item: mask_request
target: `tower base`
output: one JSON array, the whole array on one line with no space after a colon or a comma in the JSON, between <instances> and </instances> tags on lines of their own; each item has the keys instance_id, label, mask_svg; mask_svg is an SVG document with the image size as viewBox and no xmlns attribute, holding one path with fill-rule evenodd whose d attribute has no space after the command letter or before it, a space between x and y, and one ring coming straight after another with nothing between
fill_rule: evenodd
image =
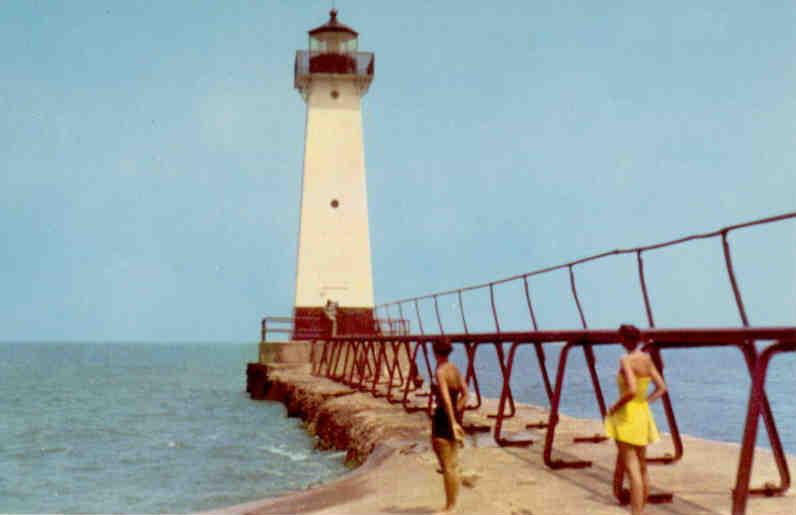
<instances>
[{"instance_id":1,"label":"tower base","mask_svg":"<svg viewBox=\"0 0 796 515\"><path fill-rule=\"evenodd\" d=\"M324 307L294 307L294 319L292 340L308 340L329 338L333 332L333 321L327 316ZM336 311L336 336L353 335L374 335L379 332L374 316L374 308L338 307Z\"/></svg>"}]
</instances>

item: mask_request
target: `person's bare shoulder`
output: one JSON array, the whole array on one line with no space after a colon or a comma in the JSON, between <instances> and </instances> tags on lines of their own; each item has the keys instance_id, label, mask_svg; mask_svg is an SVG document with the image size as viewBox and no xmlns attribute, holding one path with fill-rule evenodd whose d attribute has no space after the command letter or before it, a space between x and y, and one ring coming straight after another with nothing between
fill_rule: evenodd
<instances>
[{"instance_id":1,"label":"person's bare shoulder","mask_svg":"<svg viewBox=\"0 0 796 515\"><path fill-rule=\"evenodd\" d=\"M437 372L438 376L438 379L445 379L446 383L450 383L452 379L454 379L456 375L453 375L454 371L451 363L447 363L440 367Z\"/></svg>"},{"instance_id":2,"label":"person's bare shoulder","mask_svg":"<svg viewBox=\"0 0 796 515\"><path fill-rule=\"evenodd\" d=\"M452 363L448 363L448 366L445 367L446 377L447 382L451 388L461 389L462 385L464 385L464 381L462 376L460 372L456 366Z\"/></svg>"},{"instance_id":3,"label":"person's bare shoulder","mask_svg":"<svg viewBox=\"0 0 796 515\"><path fill-rule=\"evenodd\" d=\"M646 376L650 375L650 371L652 367L653 362L649 354L640 350L635 357L634 363L635 367L641 375Z\"/></svg>"}]
</instances>

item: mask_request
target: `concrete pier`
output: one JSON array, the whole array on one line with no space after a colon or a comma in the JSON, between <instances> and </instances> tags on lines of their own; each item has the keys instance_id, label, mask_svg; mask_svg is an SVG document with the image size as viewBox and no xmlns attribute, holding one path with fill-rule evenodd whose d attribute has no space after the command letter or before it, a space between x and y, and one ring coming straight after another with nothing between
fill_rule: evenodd
<instances>
[{"instance_id":1,"label":"concrete pier","mask_svg":"<svg viewBox=\"0 0 796 515\"><path fill-rule=\"evenodd\" d=\"M310 361L311 346L309 342L303 341L287 341L285 342L260 342L258 352L258 362L247 363L246 374L246 390L252 399L261 400L267 399L267 392L270 386L268 376L268 364L273 368L289 368L306 364Z\"/></svg>"},{"instance_id":2,"label":"concrete pier","mask_svg":"<svg viewBox=\"0 0 796 515\"><path fill-rule=\"evenodd\" d=\"M302 417L321 446L346 450L349 463L361 466L337 481L310 490L218 510L220 514L321 513L366 513L411 514L432 513L445 503L441 476L435 472L436 464L429 442L429 420L423 412L407 414L402 407L310 374L309 365L261 364L268 380L263 397L284 402L289 415ZM613 443L573 443L573 437L603 432L601 421L561 417L557 434L557 451L562 458L591 460L591 468L552 470L544 466L542 456L544 430L525 429L526 423L546 419L546 409L519 404L517 415L504 423L504 432L536 441L529 447L497 447L490 433L477 430L494 422L486 416L496 411L496 401L488 399L478 411L466 411L464 422L471 430L460 456L462 475L470 487L461 488L458 513L532 514L536 515L627 514L630 509L617 503L611 489L615 450ZM674 495L672 503L647 505L646 514L729 514L739 451L738 445L684 437L684 459L673 465L649 465L653 492L671 491ZM782 497L750 497L748 515L796 515L796 496L792 490ZM760 449L755 456L752 484L757 485L777 479L776 468L770 452ZM672 446L666 434L661 441L649 447L650 454L660 454ZM792 471L796 460L789 456Z\"/></svg>"}]
</instances>

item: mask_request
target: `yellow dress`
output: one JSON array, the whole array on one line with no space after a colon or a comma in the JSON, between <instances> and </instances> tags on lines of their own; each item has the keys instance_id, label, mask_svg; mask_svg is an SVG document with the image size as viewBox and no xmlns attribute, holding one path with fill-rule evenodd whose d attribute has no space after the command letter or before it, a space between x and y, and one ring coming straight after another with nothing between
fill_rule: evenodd
<instances>
[{"instance_id":1,"label":"yellow dress","mask_svg":"<svg viewBox=\"0 0 796 515\"><path fill-rule=\"evenodd\" d=\"M660 438L654 418L647 401L647 393L650 377L637 378L636 395L613 414L607 416L604 422L605 431L610 438L637 446L644 446L654 442ZM620 396L625 394L626 386L623 374L619 374L617 380Z\"/></svg>"}]
</instances>

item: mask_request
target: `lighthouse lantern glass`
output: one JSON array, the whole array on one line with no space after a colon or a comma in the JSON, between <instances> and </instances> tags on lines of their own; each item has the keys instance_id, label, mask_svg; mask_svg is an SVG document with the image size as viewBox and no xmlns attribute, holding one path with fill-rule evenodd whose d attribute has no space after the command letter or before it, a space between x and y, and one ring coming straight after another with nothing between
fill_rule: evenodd
<instances>
[{"instance_id":1,"label":"lighthouse lantern glass","mask_svg":"<svg viewBox=\"0 0 796 515\"><path fill-rule=\"evenodd\" d=\"M330 31L313 34L310 38L309 44L311 52L340 54L353 53L357 51L358 47L358 38L346 32Z\"/></svg>"}]
</instances>

